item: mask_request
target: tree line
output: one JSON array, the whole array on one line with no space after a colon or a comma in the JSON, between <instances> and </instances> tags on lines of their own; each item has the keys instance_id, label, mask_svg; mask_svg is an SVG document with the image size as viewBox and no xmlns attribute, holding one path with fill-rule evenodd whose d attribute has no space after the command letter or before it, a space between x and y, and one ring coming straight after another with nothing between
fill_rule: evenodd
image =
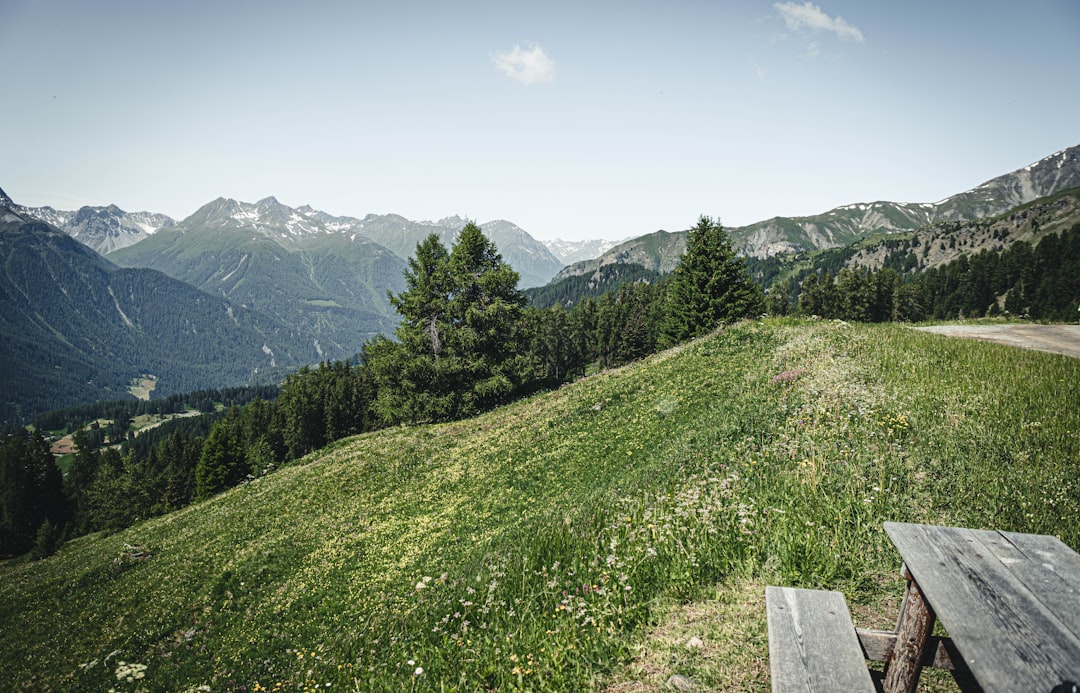
<instances>
[{"instance_id":1,"label":"tree line","mask_svg":"<svg viewBox=\"0 0 1080 693\"><path fill-rule=\"evenodd\" d=\"M1036 246L1022 240L1000 250L984 250L972 255L962 255L950 263L913 274L889 265L877 270L844 267L833 273L828 269L809 272L799 280L792 278L776 281L768 290L766 305L769 314L814 316L865 322L938 320L1006 316L1033 320L1071 322L1077 320L1080 301L1080 223L1064 233L1045 235Z\"/></svg>"},{"instance_id":2,"label":"tree line","mask_svg":"<svg viewBox=\"0 0 1080 693\"><path fill-rule=\"evenodd\" d=\"M88 428L75 433L77 451L64 478L43 471L56 468L40 435L6 436L0 456L4 466L0 555L15 555L29 550L46 556L59 540L92 531L120 529L142 519L168 512L270 472L336 440L389 425L445 421L470 416L527 394L581 377L591 369L618 366L763 309L763 295L734 254L721 225L704 216L692 232L683 261L675 273L660 281L627 283L598 297L578 300L572 308L527 306L525 295L517 289L518 277L475 224L467 224L450 250L434 234L420 243L405 272L406 290L389 298L402 317L394 338L377 338L364 345L357 362L326 362L287 376L275 396L233 405L218 415L176 420L146 436L128 439L120 446L99 447ZM73 414L95 411L76 408L41 420L67 426ZM125 418L131 410L109 411ZM28 497L41 502L19 505Z\"/></svg>"}]
</instances>

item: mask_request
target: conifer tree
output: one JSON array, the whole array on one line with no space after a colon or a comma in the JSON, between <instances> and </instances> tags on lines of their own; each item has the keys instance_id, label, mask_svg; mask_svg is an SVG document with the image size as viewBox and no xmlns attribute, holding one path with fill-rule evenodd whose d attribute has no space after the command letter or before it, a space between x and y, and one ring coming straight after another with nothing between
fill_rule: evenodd
<instances>
[{"instance_id":1,"label":"conifer tree","mask_svg":"<svg viewBox=\"0 0 1080 693\"><path fill-rule=\"evenodd\" d=\"M236 432L231 421L224 420L215 423L205 442L195 470L195 494L197 499L204 499L235 485L244 479L249 470L243 450L236 437Z\"/></svg>"},{"instance_id":2,"label":"conifer tree","mask_svg":"<svg viewBox=\"0 0 1080 693\"><path fill-rule=\"evenodd\" d=\"M527 355L518 356L517 326L526 298L517 288L518 274L504 262L496 247L472 221L465 225L449 254L434 234L418 245L405 276L407 290L389 298L402 317L394 342L377 338L364 347L364 360L377 388L373 409L386 423L447 420L467 416L506 400L528 372Z\"/></svg>"},{"instance_id":3,"label":"conifer tree","mask_svg":"<svg viewBox=\"0 0 1080 693\"><path fill-rule=\"evenodd\" d=\"M0 440L0 556L23 553L31 547L42 524L48 521L56 528L66 520L67 508L63 495L61 476L47 445L41 435L20 433Z\"/></svg>"},{"instance_id":4,"label":"conifer tree","mask_svg":"<svg viewBox=\"0 0 1080 693\"><path fill-rule=\"evenodd\" d=\"M724 324L761 312L765 304L761 287L751 280L741 259L737 257L722 226L709 217L702 214L696 227L690 229L686 250L675 269L668 292L667 314L662 326L661 344L670 345L705 334Z\"/></svg>"}]
</instances>

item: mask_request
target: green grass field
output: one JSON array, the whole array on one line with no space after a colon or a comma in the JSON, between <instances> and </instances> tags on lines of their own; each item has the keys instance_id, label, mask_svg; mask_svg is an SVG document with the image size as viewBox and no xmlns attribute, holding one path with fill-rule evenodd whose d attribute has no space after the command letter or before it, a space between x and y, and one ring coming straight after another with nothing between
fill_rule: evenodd
<instances>
[{"instance_id":1,"label":"green grass field","mask_svg":"<svg viewBox=\"0 0 1080 693\"><path fill-rule=\"evenodd\" d=\"M828 586L846 593L858 626L894 618L900 595L899 560L881 529L884 520L915 521L1054 534L1076 549L1080 540L1080 360L927 334L901 326L769 321L746 323L622 369L608 371L464 422L387 430L342 441L289 467L208 501L110 536L81 537L47 560L0 565L0 680L17 690L501 690L659 690L671 674L685 675L706 688L759 691L768 687L763 585Z\"/></svg>"}]
</instances>

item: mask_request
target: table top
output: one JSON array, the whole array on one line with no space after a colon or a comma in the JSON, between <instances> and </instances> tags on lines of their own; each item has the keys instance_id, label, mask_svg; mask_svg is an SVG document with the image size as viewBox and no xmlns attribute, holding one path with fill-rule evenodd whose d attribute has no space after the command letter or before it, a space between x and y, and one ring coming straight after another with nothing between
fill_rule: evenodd
<instances>
[{"instance_id":1,"label":"table top","mask_svg":"<svg viewBox=\"0 0 1080 693\"><path fill-rule=\"evenodd\" d=\"M1048 691L1065 682L1080 683L1080 555L1056 538L1050 536L887 522L884 527L931 608L946 628L953 643L985 691Z\"/></svg>"}]
</instances>

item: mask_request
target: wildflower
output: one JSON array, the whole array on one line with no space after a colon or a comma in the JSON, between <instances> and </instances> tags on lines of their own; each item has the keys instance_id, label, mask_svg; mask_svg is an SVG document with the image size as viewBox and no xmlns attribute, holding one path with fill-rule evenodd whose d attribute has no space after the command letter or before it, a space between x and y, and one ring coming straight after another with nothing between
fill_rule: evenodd
<instances>
[{"instance_id":1,"label":"wildflower","mask_svg":"<svg viewBox=\"0 0 1080 693\"><path fill-rule=\"evenodd\" d=\"M114 674L118 680L130 682L145 678L145 672L147 668L147 664L131 663L127 663L123 661L119 661L118 666Z\"/></svg>"},{"instance_id":2,"label":"wildflower","mask_svg":"<svg viewBox=\"0 0 1080 693\"><path fill-rule=\"evenodd\" d=\"M416 667L416 668L414 672L414 676L419 676L423 674L425 670L421 667Z\"/></svg>"}]
</instances>

